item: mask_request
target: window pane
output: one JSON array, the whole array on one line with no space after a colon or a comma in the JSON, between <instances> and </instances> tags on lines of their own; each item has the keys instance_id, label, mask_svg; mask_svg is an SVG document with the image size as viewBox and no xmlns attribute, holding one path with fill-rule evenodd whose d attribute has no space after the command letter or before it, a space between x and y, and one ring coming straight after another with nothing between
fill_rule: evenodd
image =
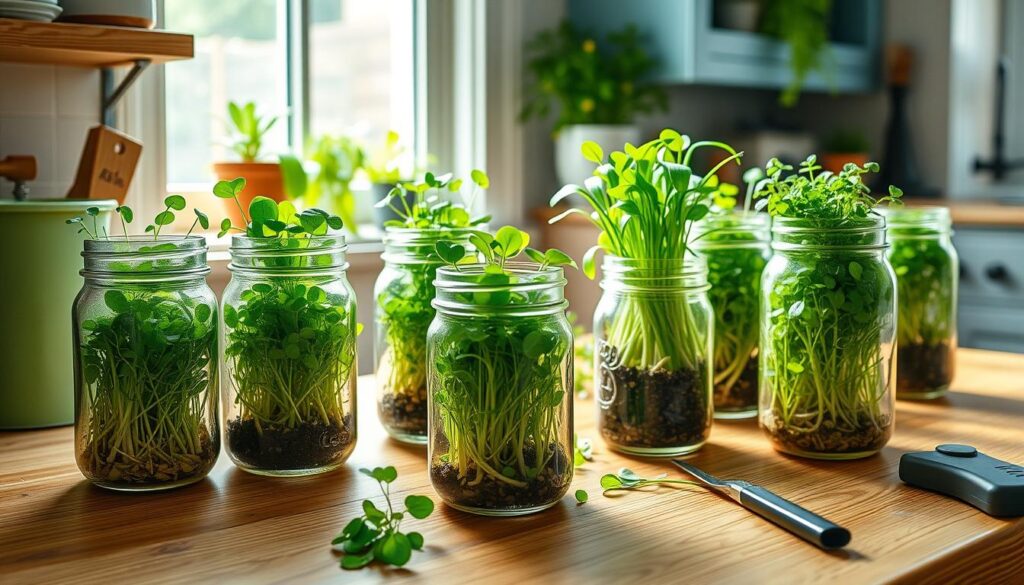
<instances>
[{"instance_id":1,"label":"window pane","mask_svg":"<svg viewBox=\"0 0 1024 585\"><path fill-rule=\"evenodd\" d=\"M175 0L165 2L166 29L188 31L196 36L194 60L172 63L166 67L167 175L170 184L212 182L211 162L237 160L228 144L227 125L227 101L256 102L258 112L285 117L287 110L287 53L280 20L284 0ZM287 125L282 118L269 133L263 149L263 159L287 150Z\"/></svg>"},{"instance_id":2,"label":"window pane","mask_svg":"<svg viewBox=\"0 0 1024 585\"><path fill-rule=\"evenodd\" d=\"M414 129L414 110L413 11L412 0L311 0L310 62L310 134L314 137L324 134L343 134L359 139L371 150L377 144L382 144L389 129L397 132L411 149Z\"/></svg>"}]
</instances>

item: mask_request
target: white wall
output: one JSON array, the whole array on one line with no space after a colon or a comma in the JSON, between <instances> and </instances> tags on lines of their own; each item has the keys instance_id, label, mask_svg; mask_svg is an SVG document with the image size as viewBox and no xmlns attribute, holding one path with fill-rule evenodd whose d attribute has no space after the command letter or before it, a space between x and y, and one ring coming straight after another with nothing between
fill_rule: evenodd
<instances>
[{"instance_id":1,"label":"white wall","mask_svg":"<svg viewBox=\"0 0 1024 585\"><path fill-rule=\"evenodd\" d=\"M72 184L88 129L98 124L100 105L100 80L98 70L68 67L0 63L0 158L14 154L34 155L37 159L38 179L29 184L32 198L62 198ZM11 198L12 184L0 178L0 198Z\"/></svg>"}]
</instances>

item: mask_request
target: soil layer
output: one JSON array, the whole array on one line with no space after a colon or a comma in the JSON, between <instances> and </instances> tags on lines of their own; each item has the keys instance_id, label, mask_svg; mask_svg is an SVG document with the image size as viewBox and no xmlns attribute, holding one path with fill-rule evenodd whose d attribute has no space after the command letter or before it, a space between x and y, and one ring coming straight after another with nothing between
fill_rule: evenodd
<instances>
[{"instance_id":1,"label":"soil layer","mask_svg":"<svg viewBox=\"0 0 1024 585\"><path fill-rule=\"evenodd\" d=\"M766 432L779 449L786 451L800 451L825 455L835 455L871 452L879 450L889 441L892 431L889 417L881 417L873 422L869 416L862 415L853 429L847 429L845 423L842 428L834 421L829 419L824 420L816 430L808 432L798 427L786 426L782 419L776 417L772 412L761 420Z\"/></svg>"},{"instance_id":2,"label":"soil layer","mask_svg":"<svg viewBox=\"0 0 1024 585\"><path fill-rule=\"evenodd\" d=\"M190 478L205 476L215 463L219 450L210 439L209 432L205 426L199 429L200 448L198 453L170 455L157 459L134 460L121 452L108 462L108 454L100 453L97 458L93 456L94 445L90 444L78 457L80 466L91 479L112 483L120 483L137 485L171 483L181 482Z\"/></svg>"},{"instance_id":3,"label":"soil layer","mask_svg":"<svg viewBox=\"0 0 1024 585\"><path fill-rule=\"evenodd\" d=\"M292 470L314 469L334 464L347 454L354 439L351 428L352 416L347 414L342 421L333 420L328 424L318 421L303 422L295 427L287 428L271 425L258 429L254 420L250 419L241 420L237 418L229 422L226 429L228 445L234 458L242 464L256 469L285 471Z\"/></svg>"},{"instance_id":4,"label":"soil layer","mask_svg":"<svg viewBox=\"0 0 1024 585\"><path fill-rule=\"evenodd\" d=\"M384 394L378 405L378 413L383 426L390 431L408 435L421 436L425 438L427 434L428 407L427 402L427 391L424 386L415 391Z\"/></svg>"},{"instance_id":5,"label":"soil layer","mask_svg":"<svg viewBox=\"0 0 1024 585\"><path fill-rule=\"evenodd\" d=\"M729 412L756 410L758 405L758 357L752 357L747 363L740 376L730 388L726 388L724 384L715 384L714 389L714 406L716 411Z\"/></svg>"},{"instance_id":6,"label":"soil layer","mask_svg":"<svg viewBox=\"0 0 1024 585\"><path fill-rule=\"evenodd\" d=\"M922 394L945 388L951 384L954 372L954 356L951 348L946 342L935 345L916 344L910 345L900 345L898 349L897 388L897 396L901 393Z\"/></svg>"},{"instance_id":7,"label":"soil layer","mask_svg":"<svg viewBox=\"0 0 1024 585\"><path fill-rule=\"evenodd\" d=\"M476 508L488 510L513 510L531 508L545 505L561 498L567 490L572 477L571 463L561 448L549 447L557 450L546 465L535 478L526 481L526 485L521 487L499 480L488 474L483 474L481 482L471 485L477 475L476 467L471 463L464 476L460 478L458 468L450 462L437 462L431 466L430 473L433 487L445 501L464 508ZM529 462L534 460L533 450L528 448L524 454L524 459Z\"/></svg>"},{"instance_id":8,"label":"soil layer","mask_svg":"<svg viewBox=\"0 0 1024 585\"><path fill-rule=\"evenodd\" d=\"M668 448L690 446L704 441L710 432L711 412L704 369L699 364L696 370L656 371L622 366L612 367L602 365L599 385L601 402L599 424L603 438L614 445L642 448Z\"/></svg>"}]
</instances>

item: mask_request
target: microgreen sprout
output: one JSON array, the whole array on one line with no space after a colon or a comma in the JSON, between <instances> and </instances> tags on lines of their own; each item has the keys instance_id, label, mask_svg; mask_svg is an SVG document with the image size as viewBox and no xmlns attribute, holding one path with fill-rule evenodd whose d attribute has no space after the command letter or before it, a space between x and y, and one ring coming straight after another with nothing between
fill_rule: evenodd
<instances>
[{"instance_id":1,"label":"microgreen sprout","mask_svg":"<svg viewBox=\"0 0 1024 585\"><path fill-rule=\"evenodd\" d=\"M589 497L588 493L582 489L576 490L574 495L578 505L582 505L588 501Z\"/></svg>"},{"instance_id":2,"label":"microgreen sprout","mask_svg":"<svg viewBox=\"0 0 1024 585\"><path fill-rule=\"evenodd\" d=\"M471 218L470 211L479 192L489 187L489 178L485 172L480 170L472 170L471 177L473 187L468 197L461 196L464 180L455 178L449 173L437 176L430 172L426 173L422 181L399 184L392 188L386 196L374 205L378 208L390 207L401 219L385 221L385 227L426 228L463 228L482 225L490 221L490 216L482 216ZM414 196L413 202L409 202L407 196L411 192ZM463 201L451 201L454 196Z\"/></svg>"},{"instance_id":3,"label":"microgreen sprout","mask_svg":"<svg viewBox=\"0 0 1024 585\"><path fill-rule=\"evenodd\" d=\"M653 478L644 478L627 468L622 468L616 473L605 474L600 480L600 484L603 490L603 494L607 497L613 492L620 491L630 491L641 490L646 487L663 485L676 486L684 485L689 486L702 487L697 482L686 480L668 478L667 474L661 474Z\"/></svg>"},{"instance_id":4,"label":"microgreen sprout","mask_svg":"<svg viewBox=\"0 0 1024 585\"><path fill-rule=\"evenodd\" d=\"M424 539L421 533L415 532L404 533L399 529L406 515L419 519L427 518L434 510L434 503L428 496L410 495L405 498L405 511L396 511L391 501L390 486L397 478L397 470L390 466L384 468L360 469L360 473L377 481L386 502L386 508L381 510L369 499L362 501L363 514L349 521L343 529L332 541L332 547L344 554L339 565L344 569L360 569L375 561L386 565L403 566L410 561L413 551L423 551Z\"/></svg>"}]
</instances>

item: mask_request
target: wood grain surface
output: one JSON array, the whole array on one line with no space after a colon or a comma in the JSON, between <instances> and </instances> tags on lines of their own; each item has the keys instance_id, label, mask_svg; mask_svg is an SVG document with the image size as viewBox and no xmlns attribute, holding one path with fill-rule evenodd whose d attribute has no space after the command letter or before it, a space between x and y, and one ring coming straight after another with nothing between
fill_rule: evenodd
<instances>
[{"instance_id":1,"label":"wood grain surface","mask_svg":"<svg viewBox=\"0 0 1024 585\"><path fill-rule=\"evenodd\" d=\"M137 59L149 59L154 63L163 63L174 60L191 59L194 51L192 35L134 28L65 23L44 23L0 18L0 61L95 67L126 65Z\"/></svg>"},{"instance_id":2,"label":"wood grain surface","mask_svg":"<svg viewBox=\"0 0 1024 585\"><path fill-rule=\"evenodd\" d=\"M440 505L432 517L404 525L424 533L428 547L401 570L372 568L343 573L328 542L347 520L357 514L363 497L379 498L375 482L356 473L358 467L392 464L400 471L394 490L399 499L412 492L434 496L427 480L424 449L400 445L388 440L375 419L372 378L360 378L359 445L347 465L335 473L302 479L267 479L236 470L224 454L208 479L192 486L159 494L118 494L91 486L78 472L73 461L71 428L0 433L0 581L4 583L188 583L415 582L499 584L514 583L678 583L931 582L1020 582L1024 569L1024 519L995 519L957 501L903 485L896 476L899 455L946 442L970 443L992 456L1024 463L1024 356L962 349L954 392L934 403L899 402L895 437L880 455L856 462L815 462L775 454L753 422L716 423L709 444L690 460L712 473L756 482L851 529L854 538L846 551L824 553L720 497L697 489L669 489L602 497L599 476L627 465L643 475L676 474L669 462L633 459L611 453L595 435L593 401L578 401L576 426L580 435L595 438L596 459L578 470L572 487L587 489L591 501L578 507L569 493L557 507L530 517L498 520L471 516Z\"/></svg>"}]
</instances>

